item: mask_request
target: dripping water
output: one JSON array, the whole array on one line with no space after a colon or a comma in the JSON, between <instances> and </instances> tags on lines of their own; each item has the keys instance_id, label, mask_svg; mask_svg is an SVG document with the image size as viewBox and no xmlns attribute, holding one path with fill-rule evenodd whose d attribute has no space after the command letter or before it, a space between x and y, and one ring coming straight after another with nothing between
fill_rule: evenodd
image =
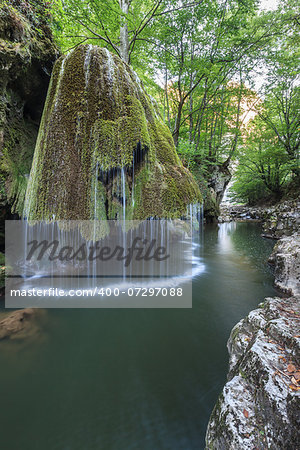
<instances>
[{"instance_id":1,"label":"dripping water","mask_svg":"<svg viewBox=\"0 0 300 450\"><path fill-rule=\"evenodd\" d=\"M86 54L84 63L85 81L85 89L86 91L88 86L89 80L90 72L91 54L93 46L90 44L88 46Z\"/></svg>"}]
</instances>

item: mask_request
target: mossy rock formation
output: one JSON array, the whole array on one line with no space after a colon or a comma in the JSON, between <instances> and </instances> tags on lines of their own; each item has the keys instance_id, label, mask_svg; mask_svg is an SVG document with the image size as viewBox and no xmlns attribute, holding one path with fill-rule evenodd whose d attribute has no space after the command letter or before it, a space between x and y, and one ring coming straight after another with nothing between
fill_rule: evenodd
<instances>
[{"instance_id":1,"label":"mossy rock formation","mask_svg":"<svg viewBox=\"0 0 300 450\"><path fill-rule=\"evenodd\" d=\"M54 67L46 101L27 190L24 215L31 220L73 219L78 220L124 218L142 220L149 217L160 217L175 218L186 214L187 205L201 202L201 196L195 180L188 170L184 168L176 152L171 134L161 118L155 103L146 93L140 81L133 70L119 58L105 49L90 45L81 45L57 61Z\"/></svg>"},{"instance_id":2,"label":"mossy rock formation","mask_svg":"<svg viewBox=\"0 0 300 450\"><path fill-rule=\"evenodd\" d=\"M0 7L0 143L0 199L1 215L7 217L10 211L22 214L26 189L41 117L49 83L53 65L59 54L58 50L54 44L46 19L35 11L35 7L24 2L8 0Z\"/></svg>"}]
</instances>

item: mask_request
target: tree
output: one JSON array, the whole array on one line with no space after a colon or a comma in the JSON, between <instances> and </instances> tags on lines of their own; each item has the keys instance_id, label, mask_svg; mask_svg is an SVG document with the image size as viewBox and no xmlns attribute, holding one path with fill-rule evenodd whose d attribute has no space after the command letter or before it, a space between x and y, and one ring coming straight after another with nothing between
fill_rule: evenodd
<instances>
[{"instance_id":1,"label":"tree","mask_svg":"<svg viewBox=\"0 0 300 450\"><path fill-rule=\"evenodd\" d=\"M76 45L91 40L107 45L109 49L116 53L127 63L131 63L132 54L136 47L137 41L152 42L149 35L145 32L150 27L153 22L166 15L201 4L203 0L192 2L183 1L181 5L174 1L162 0L149 0L145 2L140 0L118 0L117 2L113 0L84 0L80 2L77 0L57 0L54 9L54 13L56 25L60 33L65 29L70 30L67 35L63 32L63 37L69 39Z\"/></svg>"},{"instance_id":2,"label":"tree","mask_svg":"<svg viewBox=\"0 0 300 450\"><path fill-rule=\"evenodd\" d=\"M288 71L288 66L284 65L284 73L280 73L281 71L275 69L276 77L275 81L267 86L265 99L258 111L259 115L268 128L274 132L278 140L278 144L284 150L292 165L293 170L296 175L300 176L299 156L300 142L300 98L299 75Z\"/></svg>"},{"instance_id":3,"label":"tree","mask_svg":"<svg viewBox=\"0 0 300 450\"><path fill-rule=\"evenodd\" d=\"M264 121L258 115L249 125L247 135L238 155L238 167L235 176L236 181L233 186L234 198L240 201L245 201L252 204L262 199L273 198L277 200L281 198L288 180L290 180L292 175L292 165L289 157L281 146L275 133L267 127Z\"/></svg>"}]
</instances>

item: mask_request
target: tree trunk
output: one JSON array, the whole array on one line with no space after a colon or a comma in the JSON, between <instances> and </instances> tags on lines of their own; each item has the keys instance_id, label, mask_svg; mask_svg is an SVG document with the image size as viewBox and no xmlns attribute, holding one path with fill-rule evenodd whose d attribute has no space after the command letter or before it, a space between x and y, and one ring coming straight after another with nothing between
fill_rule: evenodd
<instances>
[{"instance_id":1,"label":"tree trunk","mask_svg":"<svg viewBox=\"0 0 300 450\"><path fill-rule=\"evenodd\" d=\"M180 125L182 113L183 104L182 100L181 100L178 106L177 115L176 117L175 128L173 135L174 143L176 148L178 145L180 129Z\"/></svg>"},{"instance_id":2,"label":"tree trunk","mask_svg":"<svg viewBox=\"0 0 300 450\"><path fill-rule=\"evenodd\" d=\"M129 12L130 0L119 0L119 4L122 12L124 16L121 18L120 33L120 53L123 60L128 64L129 62L129 38L128 31L127 16Z\"/></svg>"},{"instance_id":3,"label":"tree trunk","mask_svg":"<svg viewBox=\"0 0 300 450\"><path fill-rule=\"evenodd\" d=\"M190 81L190 85L189 90L190 88L191 92L189 99L189 142L192 143L193 141L193 130L194 126L193 115L193 94L192 90L194 78L193 68L194 52L194 45L192 42L191 51L191 66Z\"/></svg>"}]
</instances>

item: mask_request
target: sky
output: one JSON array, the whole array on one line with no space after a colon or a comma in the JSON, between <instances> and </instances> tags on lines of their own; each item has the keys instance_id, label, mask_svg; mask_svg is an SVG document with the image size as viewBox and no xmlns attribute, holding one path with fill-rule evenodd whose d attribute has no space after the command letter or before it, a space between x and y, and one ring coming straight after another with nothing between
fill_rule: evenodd
<instances>
[{"instance_id":1,"label":"sky","mask_svg":"<svg viewBox=\"0 0 300 450\"><path fill-rule=\"evenodd\" d=\"M278 0L261 0L260 3L260 9L267 11L270 10L275 10L277 6L278 2Z\"/></svg>"}]
</instances>

